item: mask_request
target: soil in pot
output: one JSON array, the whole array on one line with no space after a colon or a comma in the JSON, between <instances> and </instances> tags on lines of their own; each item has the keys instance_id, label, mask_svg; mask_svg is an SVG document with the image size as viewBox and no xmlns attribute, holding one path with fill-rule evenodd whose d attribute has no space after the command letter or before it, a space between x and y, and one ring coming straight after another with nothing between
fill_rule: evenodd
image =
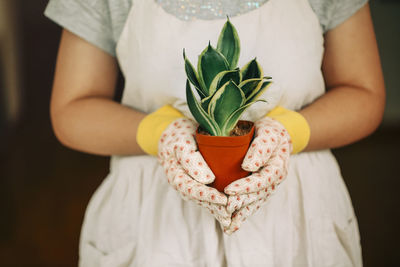
<instances>
[{"instance_id":1,"label":"soil in pot","mask_svg":"<svg viewBox=\"0 0 400 267\"><path fill-rule=\"evenodd\" d=\"M212 136L200 129L196 133L196 139L199 150L216 177L214 182L209 185L222 192L227 185L238 179L248 176L250 173L242 169L241 165L246 154L254 134L254 124L249 121L239 121L237 126L232 131L230 137L218 136Z\"/></svg>"}]
</instances>

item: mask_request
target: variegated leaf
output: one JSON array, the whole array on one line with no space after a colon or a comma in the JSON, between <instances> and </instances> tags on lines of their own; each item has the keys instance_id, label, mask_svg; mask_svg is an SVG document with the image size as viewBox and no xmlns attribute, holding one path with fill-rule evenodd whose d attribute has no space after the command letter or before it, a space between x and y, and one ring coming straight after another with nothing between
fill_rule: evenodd
<instances>
[{"instance_id":1,"label":"variegated leaf","mask_svg":"<svg viewBox=\"0 0 400 267\"><path fill-rule=\"evenodd\" d=\"M272 83L272 81L270 80L264 80L258 83L260 84L256 87L258 88L251 93L246 99L246 103L248 103L253 102L265 92Z\"/></svg>"},{"instance_id":2,"label":"variegated leaf","mask_svg":"<svg viewBox=\"0 0 400 267\"><path fill-rule=\"evenodd\" d=\"M190 110L196 121L200 124L201 128L208 132L213 136L217 136L221 135L221 132L218 126L212 118L204 111L199 103L195 97L191 88L189 80L187 80L186 85L186 93L187 103Z\"/></svg>"},{"instance_id":3,"label":"variegated leaf","mask_svg":"<svg viewBox=\"0 0 400 267\"><path fill-rule=\"evenodd\" d=\"M256 60L255 58L248 63L241 69L242 77L243 81L249 79L258 78L262 78L263 76L263 71L261 67Z\"/></svg>"},{"instance_id":4,"label":"variegated leaf","mask_svg":"<svg viewBox=\"0 0 400 267\"><path fill-rule=\"evenodd\" d=\"M223 54L227 60L231 69L235 69L238 62L240 53L240 42L238 34L235 28L228 18L228 19L223 28L219 36L217 47L217 50Z\"/></svg>"},{"instance_id":5,"label":"variegated leaf","mask_svg":"<svg viewBox=\"0 0 400 267\"><path fill-rule=\"evenodd\" d=\"M242 81L239 85L239 86L245 94L246 98L252 94L254 90L256 90L258 85L260 85L261 87L260 81L264 80L261 78L252 78L254 79L249 79Z\"/></svg>"},{"instance_id":6,"label":"variegated leaf","mask_svg":"<svg viewBox=\"0 0 400 267\"><path fill-rule=\"evenodd\" d=\"M202 98L206 97L207 92L204 87L203 89L199 81L198 75L196 71L191 63L187 57L186 58L185 50L183 50L183 54L185 65L185 70L187 77L192 84L193 84L197 91L200 97Z\"/></svg>"},{"instance_id":7,"label":"variegated leaf","mask_svg":"<svg viewBox=\"0 0 400 267\"><path fill-rule=\"evenodd\" d=\"M244 111L253 104L259 101L265 102L267 102L263 100L259 100L257 101L251 102L244 105L240 107L236 110L227 118L225 122L222 126L221 128L221 132L223 136L229 136L229 135L232 130L236 125Z\"/></svg>"},{"instance_id":8,"label":"variegated leaf","mask_svg":"<svg viewBox=\"0 0 400 267\"><path fill-rule=\"evenodd\" d=\"M212 98L209 105L209 112L211 116L219 126L222 126L225 122L231 115L236 110L245 103L245 97L243 93L239 87L231 81L229 81L220 88L216 92Z\"/></svg>"},{"instance_id":9,"label":"variegated leaf","mask_svg":"<svg viewBox=\"0 0 400 267\"><path fill-rule=\"evenodd\" d=\"M198 64L198 72L200 83L203 83L207 91L207 96L210 95L209 90L211 84L216 75L222 71L229 70L229 64L223 55L215 49L209 44L207 48L203 51L199 57Z\"/></svg>"},{"instance_id":10,"label":"variegated leaf","mask_svg":"<svg viewBox=\"0 0 400 267\"><path fill-rule=\"evenodd\" d=\"M210 95L211 95L223 85L230 80L232 80L235 84L239 84L240 82L240 70L238 69L233 70L223 71L217 74L217 75L212 82L210 86L209 91Z\"/></svg>"},{"instance_id":11,"label":"variegated leaf","mask_svg":"<svg viewBox=\"0 0 400 267\"><path fill-rule=\"evenodd\" d=\"M201 100L201 105L204 111L205 111L211 116L209 112L209 104L213 96L214 95L211 95Z\"/></svg>"}]
</instances>

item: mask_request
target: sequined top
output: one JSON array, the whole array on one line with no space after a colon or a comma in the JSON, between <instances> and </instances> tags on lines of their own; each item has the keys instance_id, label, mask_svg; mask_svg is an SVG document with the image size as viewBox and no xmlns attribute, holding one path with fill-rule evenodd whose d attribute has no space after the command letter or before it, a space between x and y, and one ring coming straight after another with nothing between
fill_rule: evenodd
<instances>
[{"instance_id":1,"label":"sequined top","mask_svg":"<svg viewBox=\"0 0 400 267\"><path fill-rule=\"evenodd\" d=\"M187 21L187 20L200 19L208 20L224 18L225 16L233 17L237 15L243 14L256 9L268 1L269 0L255 0L251 1L235 0L155 0L159 5L163 7L165 11L179 18L179 19Z\"/></svg>"}]
</instances>

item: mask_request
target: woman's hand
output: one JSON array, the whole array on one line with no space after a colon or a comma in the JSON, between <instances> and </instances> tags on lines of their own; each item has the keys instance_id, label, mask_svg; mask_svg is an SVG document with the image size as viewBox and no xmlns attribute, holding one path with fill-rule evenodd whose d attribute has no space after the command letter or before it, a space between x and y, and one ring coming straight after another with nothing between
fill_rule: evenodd
<instances>
[{"instance_id":1,"label":"woman's hand","mask_svg":"<svg viewBox=\"0 0 400 267\"><path fill-rule=\"evenodd\" d=\"M254 213L262 205L281 182L286 178L288 170L288 162L290 154L292 150L292 144L288 132L281 123L269 117L264 117L255 123L256 132L255 137L243 161L242 168L253 173L249 176L238 180L232 183L225 188L225 193L229 195L227 207L228 212L233 214L231 226L225 228L225 233L230 234L239 229L241 224L246 218Z\"/></svg>"},{"instance_id":2,"label":"woman's hand","mask_svg":"<svg viewBox=\"0 0 400 267\"><path fill-rule=\"evenodd\" d=\"M229 226L231 221L231 214L226 210L227 200L227 196L213 188L206 185L213 182L215 177L200 153L197 148L197 145L194 137L198 124L184 116L180 111L170 105L166 105L151 113L144 118L139 125L137 133L137 142L143 151L151 155L157 155L159 160L165 171L168 181L181 195L183 199L193 201L203 207L207 208L221 224L224 227Z\"/></svg>"},{"instance_id":3,"label":"woman's hand","mask_svg":"<svg viewBox=\"0 0 400 267\"><path fill-rule=\"evenodd\" d=\"M164 168L169 182L181 195L186 200L190 200L195 202L201 206L207 208L221 224L224 227L228 227L231 222L231 213L227 211L226 206L228 201L227 196L215 189L206 185L213 182L215 177L198 150L194 136L197 126L196 122L184 117L173 121L162 134L159 142L158 151L158 158L161 164Z\"/></svg>"}]
</instances>

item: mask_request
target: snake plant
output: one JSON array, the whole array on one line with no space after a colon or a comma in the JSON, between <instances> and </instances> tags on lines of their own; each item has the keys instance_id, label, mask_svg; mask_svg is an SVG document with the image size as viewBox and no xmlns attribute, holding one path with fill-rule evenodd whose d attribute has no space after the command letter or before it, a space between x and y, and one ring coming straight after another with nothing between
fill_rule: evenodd
<instances>
[{"instance_id":1,"label":"snake plant","mask_svg":"<svg viewBox=\"0 0 400 267\"><path fill-rule=\"evenodd\" d=\"M229 136L231 131L235 127L243 112L251 105L258 101L263 101L258 99L271 83L271 77L264 77L262 69L255 58L240 69L237 65L239 59L240 49L240 41L237 32L235 28L228 18L219 36L217 47L215 48L209 43L199 56L198 60L197 71L186 56L184 49L183 54L187 78L186 85L186 95L189 108L192 114L202 129L214 136ZM192 90L193 85L201 100L197 100Z\"/></svg>"}]
</instances>

